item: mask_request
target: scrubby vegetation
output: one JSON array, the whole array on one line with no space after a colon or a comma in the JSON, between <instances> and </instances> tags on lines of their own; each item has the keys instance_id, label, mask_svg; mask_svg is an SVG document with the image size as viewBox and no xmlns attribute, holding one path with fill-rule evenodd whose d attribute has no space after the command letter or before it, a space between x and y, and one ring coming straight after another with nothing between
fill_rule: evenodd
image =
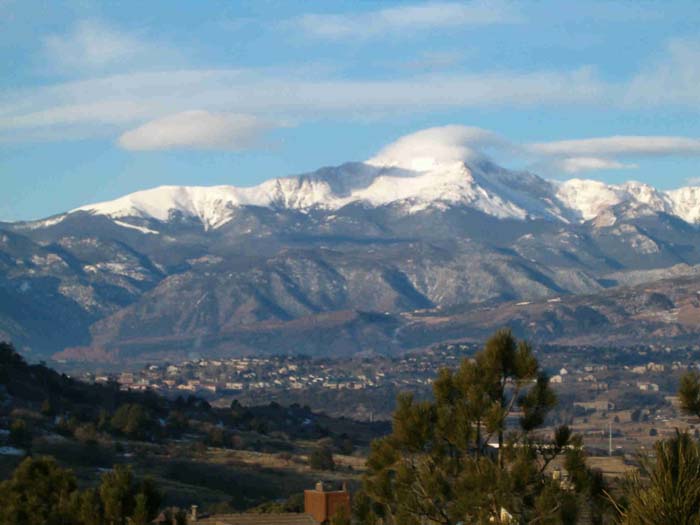
<instances>
[{"instance_id":1,"label":"scrubby vegetation","mask_svg":"<svg viewBox=\"0 0 700 525\"><path fill-rule=\"evenodd\" d=\"M348 466L308 461L318 448L326 449L332 457L366 449L372 439L386 432L386 423L369 424L329 417L298 405L284 407L276 403L248 408L233 400L229 407L212 407L207 401L193 396L168 399L149 392L122 391L117 384L89 384L74 380L42 365L28 365L9 344L0 343L0 431L0 443L18 449L16 454L0 454L0 479L9 478L25 454L53 457L61 468L70 468L80 486L99 486L102 471L129 464L135 476L151 475L162 488L164 505L188 506L197 502L203 507L230 511L243 510L296 494L313 485L326 468L328 475L355 475Z\"/></svg>"}]
</instances>

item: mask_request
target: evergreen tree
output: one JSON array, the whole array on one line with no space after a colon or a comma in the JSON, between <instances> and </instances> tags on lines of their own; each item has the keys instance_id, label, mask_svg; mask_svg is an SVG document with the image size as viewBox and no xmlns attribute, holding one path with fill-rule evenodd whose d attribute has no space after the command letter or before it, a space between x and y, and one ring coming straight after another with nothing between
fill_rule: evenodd
<instances>
[{"instance_id":1,"label":"evergreen tree","mask_svg":"<svg viewBox=\"0 0 700 525\"><path fill-rule=\"evenodd\" d=\"M678 394L682 410L694 416L700 417L700 375L696 372L688 372L682 377Z\"/></svg>"},{"instance_id":2,"label":"evergreen tree","mask_svg":"<svg viewBox=\"0 0 700 525\"><path fill-rule=\"evenodd\" d=\"M335 464L332 451L329 445L325 444L321 444L315 448L309 457L309 464L313 469L320 470L334 470Z\"/></svg>"},{"instance_id":3,"label":"evergreen tree","mask_svg":"<svg viewBox=\"0 0 700 525\"><path fill-rule=\"evenodd\" d=\"M135 505L133 514L130 521L130 525L148 525L151 520L148 507L148 503L147 496L142 493L138 493L135 498Z\"/></svg>"},{"instance_id":4,"label":"evergreen tree","mask_svg":"<svg viewBox=\"0 0 700 525\"><path fill-rule=\"evenodd\" d=\"M113 470L102 475L101 483L99 488L99 492L104 511L104 521L105 525L125 525L127 517L131 516L135 505L134 498L133 475L130 468L119 465L116 465Z\"/></svg>"},{"instance_id":5,"label":"evergreen tree","mask_svg":"<svg viewBox=\"0 0 700 525\"><path fill-rule=\"evenodd\" d=\"M149 437L153 428L152 418L145 407L137 402L132 404L124 404L117 410L111 420L111 427L132 439L145 439Z\"/></svg>"},{"instance_id":6,"label":"evergreen tree","mask_svg":"<svg viewBox=\"0 0 700 525\"><path fill-rule=\"evenodd\" d=\"M434 401L416 401L411 394L400 394L393 418L393 429L391 435L373 442L363 483L367 500L356 506L358 517L364 523L373 523L381 517L386 525L407 525L506 522L510 520L520 523L575 523L579 509L585 504L595 511L594 502L600 501L598 478L586 468L580 441L574 438L567 426L559 427L548 441L536 432L556 403L556 398L529 345L515 340L510 331L502 330L494 334L473 360L465 359L457 371L441 370L433 386ZM568 456L569 475L575 482L563 482L548 474L548 468L555 457ZM517 424L511 424L518 413Z\"/></svg>"},{"instance_id":7,"label":"evergreen tree","mask_svg":"<svg viewBox=\"0 0 700 525\"><path fill-rule=\"evenodd\" d=\"M700 446L688 433L676 431L676 436L656 443L654 458L640 456L639 460L640 466L639 470L625 480L623 487L623 498L615 504L618 511L619 522L631 525L700 524ZM682 410L691 415L700 416L700 375L696 372L689 372L682 377L678 393Z\"/></svg>"},{"instance_id":8,"label":"evergreen tree","mask_svg":"<svg viewBox=\"0 0 700 525\"><path fill-rule=\"evenodd\" d=\"M656 525L679 524L695 525L700 524L700 448L688 433L677 432L673 438L655 444L655 460L646 457L640 458L640 469L627 479L624 485L624 503L617 505L620 523L632 525Z\"/></svg>"},{"instance_id":9,"label":"evergreen tree","mask_svg":"<svg viewBox=\"0 0 700 525\"><path fill-rule=\"evenodd\" d=\"M73 505L77 491L76 479L71 471L61 468L52 458L43 457L39 458L26 458L14 471L11 478L0 483L0 525L59 525L76 522L72 518L74 510Z\"/></svg>"},{"instance_id":10,"label":"evergreen tree","mask_svg":"<svg viewBox=\"0 0 700 525\"><path fill-rule=\"evenodd\" d=\"M79 494L77 505L77 516L81 525L101 525L103 522L103 515L102 506L98 490L93 488L89 488Z\"/></svg>"},{"instance_id":11,"label":"evergreen tree","mask_svg":"<svg viewBox=\"0 0 700 525\"><path fill-rule=\"evenodd\" d=\"M9 438L11 444L16 447L27 450L27 452L30 452L32 440L31 432L26 422L22 419L15 419L11 424Z\"/></svg>"}]
</instances>

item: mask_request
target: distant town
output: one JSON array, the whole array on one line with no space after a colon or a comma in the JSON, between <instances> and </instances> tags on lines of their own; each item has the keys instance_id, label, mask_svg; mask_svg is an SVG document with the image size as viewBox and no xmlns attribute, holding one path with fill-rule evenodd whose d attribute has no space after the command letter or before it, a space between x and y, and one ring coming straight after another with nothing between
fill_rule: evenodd
<instances>
[{"instance_id":1,"label":"distant town","mask_svg":"<svg viewBox=\"0 0 700 525\"><path fill-rule=\"evenodd\" d=\"M299 403L334 416L344 416L362 420L390 419L397 393L410 390L420 397L428 397L433 379L441 368L458 366L462 359L470 357L480 347L470 343L441 345L426 351L391 357L377 355L342 359L314 359L304 356L245 357L222 359L192 359L176 363L150 364L139 370L108 374L85 372L81 378L96 383L117 381L121 389L136 391L153 390L169 397L197 395L204 398L214 405L227 406L234 398L244 404ZM551 422L573 424L586 438L589 446L607 449L613 436L616 448L627 450L644 445L650 438L689 423L680 417L675 400L680 375L689 370L700 370L700 346L684 348L655 347L604 348L544 346L536 350L560 400Z\"/></svg>"}]
</instances>

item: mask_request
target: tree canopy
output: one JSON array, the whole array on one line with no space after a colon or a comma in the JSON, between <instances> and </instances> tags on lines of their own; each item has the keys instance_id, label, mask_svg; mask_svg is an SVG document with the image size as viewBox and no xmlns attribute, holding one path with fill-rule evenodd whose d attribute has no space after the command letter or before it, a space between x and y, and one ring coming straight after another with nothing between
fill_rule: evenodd
<instances>
[{"instance_id":1,"label":"tree canopy","mask_svg":"<svg viewBox=\"0 0 700 525\"><path fill-rule=\"evenodd\" d=\"M0 525L124 525L129 522L145 524L154 519L160 506L161 496L153 482L147 478L137 483L129 467L117 466L112 470L103 474L98 488L89 488L83 491L78 490L75 476L71 470L60 467L54 459L47 457L29 458L22 461L9 479L0 483Z\"/></svg>"},{"instance_id":2,"label":"tree canopy","mask_svg":"<svg viewBox=\"0 0 700 525\"><path fill-rule=\"evenodd\" d=\"M391 434L374 442L367 463L367 472L363 481L363 493L356 501L357 514L363 523L376 523L379 518L389 525L484 523L504 523L512 519L520 523L575 523L580 509L585 504L594 516L599 510L601 479L587 469L580 440L564 425L547 438L537 431L556 402L556 397L529 344L516 340L509 330L500 330L490 338L474 359L465 359L457 370L442 369L433 385L433 401L417 401L411 393L399 395ZM557 456L565 456L568 480L558 479L548 468Z\"/></svg>"}]
</instances>

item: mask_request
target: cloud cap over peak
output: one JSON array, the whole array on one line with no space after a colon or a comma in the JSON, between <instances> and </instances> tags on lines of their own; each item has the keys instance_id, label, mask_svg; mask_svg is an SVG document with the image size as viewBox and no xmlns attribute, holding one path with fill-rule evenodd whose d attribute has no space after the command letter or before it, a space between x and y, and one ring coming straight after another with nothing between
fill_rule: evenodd
<instances>
[{"instance_id":1,"label":"cloud cap over peak","mask_svg":"<svg viewBox=\"0 0 700 525\"><path fill-rule=\"evenodd\" d=\"M429 169L438 164L445 164L459 162L481 157L483 149L494 146L502 147L507 143L494 133L480 128L460 125L447 125L447 126L428 128L402 137L381 149L376 155L367 161L370 164L392 166L419 171Z\"/></svg>"}]
</instances>

